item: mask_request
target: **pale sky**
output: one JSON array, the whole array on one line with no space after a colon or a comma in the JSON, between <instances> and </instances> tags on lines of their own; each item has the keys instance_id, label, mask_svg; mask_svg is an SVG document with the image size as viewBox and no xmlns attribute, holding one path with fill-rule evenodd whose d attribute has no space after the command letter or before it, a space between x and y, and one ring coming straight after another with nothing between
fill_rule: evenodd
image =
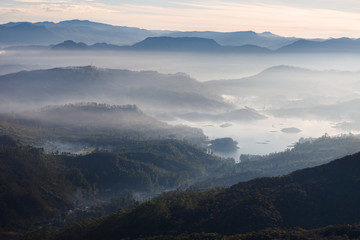
<instances>
[{"instance_id":1,"label":"pale sky","mask_svg":"<svg viewBox=\"0 0 360 240\"><path fill-rule=\"evenodd\" d=\"M348 37L360 38L360 0L253 0L131 0L7 0L0 0L0 23L6 23L12 21L28 21L32 22L47 21L55 22L74 19L88 20L122 26L137 27L153 30L178 30L219 31L223 32L252 30L256 32L262 32L267 31L284 36L309 37L307 38Z\"/></svg>"}]
</instances>

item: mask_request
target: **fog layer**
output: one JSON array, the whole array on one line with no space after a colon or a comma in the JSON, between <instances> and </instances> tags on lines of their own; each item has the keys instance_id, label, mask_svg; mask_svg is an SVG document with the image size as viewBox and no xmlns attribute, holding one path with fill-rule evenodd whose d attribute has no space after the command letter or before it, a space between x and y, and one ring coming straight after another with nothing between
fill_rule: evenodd
<instances>
[{"instance_id":1,"label":"fog layer","mask_svg":"<svg viewBox=\"0 0 360 240\"><path fill-rule=\"evenodd\" d=\"M242 153L251 154L261 154L283 150L302 137L319 137L326 133L333 135L351 132L356 133L360 128L359 114L356 107L360 97L360 77L359 68L360 58L358 54L331 53L301 54L295 53L249 54L223 54L166 52L86 51L82 52L64 51L15 51L7 50L0 55L0 69L3 74L22 70L43 69L44 71L18 73L0 76L2 108L3 112L23 111L29 108L37 109L50 104L66 104L76 102L95 102L113 104L136 104L144 112L170 123L181 123L200 128L212 139L227 137L231 137L238 141L240 149L235 157ZM77 67L89 65L97 67ZM285 129L298 129L290 132ZM50 70L45 70L52 67L58 68ZM73 69L68 66L78 66Z\"/></svg>"}]
</instances>

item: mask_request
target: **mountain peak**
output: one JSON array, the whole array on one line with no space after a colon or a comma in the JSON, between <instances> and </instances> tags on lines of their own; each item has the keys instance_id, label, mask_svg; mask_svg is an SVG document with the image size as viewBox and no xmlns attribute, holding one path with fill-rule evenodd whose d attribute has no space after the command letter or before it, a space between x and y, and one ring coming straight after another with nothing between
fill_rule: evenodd
<instances>
[{"instance_id":1,"label":"mountain peak","mask_svg":"<svg viewBox=\"0 0 360 240\"><path fill-rule=\"evenodd\" d=\"M56 45L51 48L54 50L84 50L90 47L84 43L81 42L77 43L71 40L67 40L62 43Z\"/></svg>"},{"instance_id":2,"label":"mountain peak","mask_svg":"<svg viewBox=\"0 0 360 240\"><path fill-rule=\"evenodd\" d=\"M205 38L191 37L170 37L164 36L162 37L149 37L142 41L133 45L133 48L137 49L150 50L187 50L198 51L211 50L219 48L221 46L217 42L212 39Z\"/></svg>"}]
</instances>

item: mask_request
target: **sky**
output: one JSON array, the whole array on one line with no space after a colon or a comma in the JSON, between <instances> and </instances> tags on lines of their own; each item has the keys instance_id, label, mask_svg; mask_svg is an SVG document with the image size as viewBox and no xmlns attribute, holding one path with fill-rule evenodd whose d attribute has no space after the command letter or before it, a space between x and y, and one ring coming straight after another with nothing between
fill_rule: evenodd
<instances>
[{"instance_id":1,"label":"sky","mask_svg":"<svg viewBox=\"0 0 360 240\"><path fill-rule=\"evenodd\" d=\"M0 0L0 23L5 23L13 21L28 21L32 22L49 21L56 22L75 19L95 21L115 25L144 28L152 30L211 31L229 32L236 31L247 31L264 32L268 31L279 35L312 38L347 37L360 38L360 0L354 0L246 0L112 0Z\"/></svg>"}]
</instances>

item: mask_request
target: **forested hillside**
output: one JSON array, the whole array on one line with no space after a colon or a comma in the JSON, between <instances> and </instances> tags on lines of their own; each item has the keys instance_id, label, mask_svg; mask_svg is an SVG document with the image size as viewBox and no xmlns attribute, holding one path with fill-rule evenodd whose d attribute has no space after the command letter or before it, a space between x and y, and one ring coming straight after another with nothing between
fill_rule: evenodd
<instances>
[{"instance_id":1,"label":"forested hillside","mask_svg":"<svg viewBox=\"0 0 360 240\"><path fill-rule=\"evenodd\" d=\"M136 206L133 210L118 212L106 218L71 225L57 232L52 239L124 239L129 238L162 239L153 236L169 235L176 236L185 234L189 240L191 234L199 233L199 239L207 239L203 233L216 233L220 235L232 235L270 228L290 228L299 227L311 229L337 224L351 224L359 221L360 212L358 206L360 195L357 190L360 186L360 154L355 154L318 167L297 171L287 176L257 179L246 183L240 183L226 189L220 189L202 192L168 192L158 198ZM273 229L253 234L240 235L234 239L257 239L256 235L264 239L272 239L268 236L302 236L306 237L319 235L321 239L339 234L335 231L340 231L342 238L348 232L353 239L359 236L358 226L350 227L342 226L338 227L330 227L324 230L305 231L298 229L287 231ZM208 237L215 240L215 234Z\"/></svg>"},{"instance_id":2,"label":"forested hillside","mask_svg":"<svg viewBox=\"0 0 360 240\"><path fill-rule=\"evenodd\" d=\"M136 140L163 139L173 139L184 140L199 145L203 145L206 138L201 129L193 128L183 125L173 125L167 124L145 114L135 105L114 105L92 103L82 103L62 105L54 105L45 107L39 110L29 111L16 114L0 114L0 134L14 136L24 143L42 147L45 141L79 142L97 147L114 146L119 145L119 142L129 139Z\"/></svg>"},{"instance_id":3,"label":"forested hillside","mask_svg":"<svg viewBox=\"0 0 360 240\"><path fill-rule=\"evenodd\" d=\"M45 154L42 149L19 145L12 145L18 141L2 135L0 150L0 178L1 182L0 195L0 208L2 213L0 217L0 230L4 232L29 230L33 228L48 225L61 225L75 220L79 221L86 218L109 214L118 209L132 207L135 201L142 201L150 198L163 191L183 188L202 179L213 172L226 170L228 166L235 163L208 155L200 149L183 142L173 140L131 141L124 142L115 152L97 152L83 156L71 154L62 155L58 154Z\"/></svg>"}]
</instances>

